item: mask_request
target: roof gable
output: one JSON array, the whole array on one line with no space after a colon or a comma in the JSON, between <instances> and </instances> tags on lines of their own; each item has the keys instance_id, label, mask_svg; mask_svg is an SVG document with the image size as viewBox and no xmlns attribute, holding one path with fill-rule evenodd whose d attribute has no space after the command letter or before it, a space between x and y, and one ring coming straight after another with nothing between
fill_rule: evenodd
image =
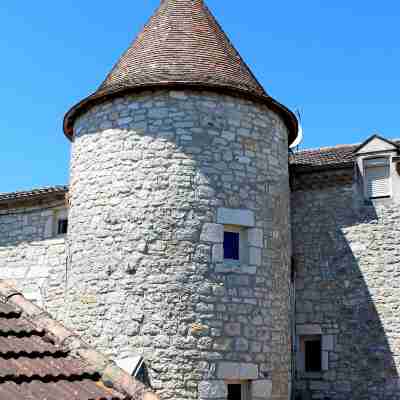
<instances>
[{"instance_id":1,"label":"roof gable","mask_svg":"<svg viewBox=\"0 0 400 400\"><path fill-rule=\"evenodd\" d=\"M361 154L378 152L385 151L397 151L399 148L397 144L376 134L370 137L357 148L354 150L355 154Z\"/></svg>"}]
</instances>

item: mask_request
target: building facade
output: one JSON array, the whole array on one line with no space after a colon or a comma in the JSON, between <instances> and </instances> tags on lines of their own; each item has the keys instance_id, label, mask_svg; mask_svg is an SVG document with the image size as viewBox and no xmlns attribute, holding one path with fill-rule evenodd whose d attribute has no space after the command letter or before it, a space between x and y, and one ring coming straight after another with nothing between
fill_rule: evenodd
<instances>
[{"instance_id":1,"label":"building facade","mask_svg":"<svg viewBox=\"0 0 400 400\"><path fill-rule=\"evenodd\" d=\"M16 284L25 294L115 360L128 360L138 355L144 358L152 386L163 399L271 399L394 400L400 397L399 362L397 348L400 335L397 310L400 305L398 275L400 259L398 205L400 198L398 143L375 135L361 145L295 152L287 150L298 134L297 120L293 113L268 95L245 64L202 0L164 0L143 30L115 66L97 91L67 112L64 123L65 134L72 142L70 186L0 195L0 277Z\"/></svg>"}]
</instances>

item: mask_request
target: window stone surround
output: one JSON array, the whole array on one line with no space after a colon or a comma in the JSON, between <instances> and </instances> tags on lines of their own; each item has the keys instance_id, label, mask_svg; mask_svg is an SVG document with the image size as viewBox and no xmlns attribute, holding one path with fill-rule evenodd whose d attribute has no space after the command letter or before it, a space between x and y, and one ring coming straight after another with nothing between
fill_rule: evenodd
<instances>
[{"instance_id":1,"label":"window stone surround","mask_svg":"<svg viewBox=\"0 0 400 400\"><path fill-rule=\"evenodd\" d=\"M255 274L257 270L262 264L262 254L264 246L264 238L263 229L255 227L255 217L253 211L244 209L237 209L219 208L217 212L217 223L208 223L204 224L200 237L202 241L213 243L212 252L212 262L216 264L216 272L233 272ZM241 252L245 251L245 256L238 263L234 265L230 262L224 262L223 255L223 246L224 230L236 227L240 232L241 248Z\"/></svg>"}]
</instances>

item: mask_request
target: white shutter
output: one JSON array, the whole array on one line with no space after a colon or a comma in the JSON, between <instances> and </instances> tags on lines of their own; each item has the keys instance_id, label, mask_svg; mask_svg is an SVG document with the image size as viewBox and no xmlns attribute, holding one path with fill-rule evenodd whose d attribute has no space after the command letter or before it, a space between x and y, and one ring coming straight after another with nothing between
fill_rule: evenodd
<instances>
[{"instance_id":1,"label":"white shutter","mask_svg":"<svg viewBox=\"0 0 400 400\"><path fill-rule=\"evenodd\" d=\"M390 196L390 174L389 165L383 165L381 166L368 166L366 169L366 175L367 193L369 198L373 198L380 197Z\"/></svg>"}]
</instances>

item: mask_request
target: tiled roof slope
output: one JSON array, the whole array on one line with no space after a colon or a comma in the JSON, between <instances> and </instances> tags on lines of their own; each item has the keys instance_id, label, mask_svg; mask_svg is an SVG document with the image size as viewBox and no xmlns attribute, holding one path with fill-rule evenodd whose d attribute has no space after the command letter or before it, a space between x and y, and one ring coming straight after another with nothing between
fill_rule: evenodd
<instances>
[{"instance_id":1,"label":"tiled roof slope","mask_svg":"<svg viewBox=\"0 0 400 400\"><path fill-rule=\"evenodd\" d=\"M68 186L54 186L52 187L46 187L34 189L27 191L20 191L8 193L0 193L0 202L6 202L12 200L22 200L28 198L39 197L43 197L47 195L58 194L64 194L68 192Z\"/></svg>"},{"instance_id":2,"label":"tiled roof slope","mask_svg":"<svg viewBox=\"0 0 400 400\"><path fill-rule=\"evenodd\" d=\"M360 146L360 142L359 144L345 145L340 145L329 147L324 147L316 149L308 149L292 153L289 158L291 168L297 171L317 170L341 168L345 168L352 167L355 160L357 150ZM400 140L394 140L393 143L400 146Z\"/></svg>"},{"instance_id":3,"label":"tiled roof slope","mask_svg":"<svg viewBox=\"0 0 400 400\"><path fill-rule=\"evenodd\" d=\"M87 346L75 335L53 320L42 310L28 301L19 293L3 281L0 281L0 399L15 400L39 399L54 400L66 399L71 400L108 400L137 399L150 400L157 399L154 394L147 391L142 384L136 381L105 358ZM105 386L106 381L109 387Z\"/></svg>"},{"instance_id":4,"label":"tiled roof slope","mask_svg":"<svg viewBox=\"0 0 400 400\"><path fill-rule=\"evenodd\" d=\"M343 168L352 166L355 159L354 151L357 147L357 145L341 145L339 146L322 148L316 149L304 150L292 153L289 158L291 168L299 171L304 170Z\"/></svg>"},{"instance_id":5,"label":"tiled roof slope","mask_svg":"<svg viewBox=\"0 0 400 400\"><path fill-rule=\"evenodd\" d=\"M197 87L215 90L222 90L260 100L268 105L283 117L289 128L291 142L297 135L297 120L291 111L267 95L263 88L232 44L210 11L202 0L162 0L160 6L144 28L120 59L96 92L68 112L65 119L64 130L69 138L72 134L73 119L95 100L102 99L134 89L157 87Z\"/></svg>"}]
</instances>

